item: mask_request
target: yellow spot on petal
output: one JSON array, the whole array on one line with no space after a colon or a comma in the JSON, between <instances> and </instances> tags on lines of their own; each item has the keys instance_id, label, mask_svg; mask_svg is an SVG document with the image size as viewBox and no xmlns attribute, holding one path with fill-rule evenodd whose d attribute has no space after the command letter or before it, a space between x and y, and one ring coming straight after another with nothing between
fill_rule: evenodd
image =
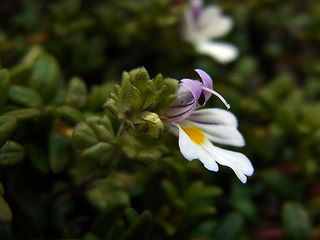
<instances>
[{"instance_id":1,"label":"yellow spot on petal","mask_svg":"<svg viewBox=\"0 0 320 240\"><path fill-rule=\"evenodd\" d=\"M182 128L184 131L195 144L199 145L203 144L205 140L205 136L203 132L197 127L195 126L190 126L192 127L188 127Z\"/></svg>"}]
</instances>

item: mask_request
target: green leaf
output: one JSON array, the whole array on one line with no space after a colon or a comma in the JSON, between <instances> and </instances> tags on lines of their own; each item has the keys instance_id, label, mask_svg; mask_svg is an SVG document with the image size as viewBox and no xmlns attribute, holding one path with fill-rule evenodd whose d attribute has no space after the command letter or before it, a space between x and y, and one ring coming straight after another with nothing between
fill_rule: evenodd
<instances>
[{"instance_id":1,"label":"green leaf","mask_svg":"<svg viewBox=\"0 0 320 240\"><path fill-rule=\"evenodd\" d=\"M71 146L69 138L65 135L57 132L52 132L49 137L49 154L50 164L52 171L56 174L60 173L65 170L70 160L71 156Z\"/></svg>"},{"instance_id":2,"label":"green leaf","mask_svg":"<svg viewBox=\"0 0 320 240\"><path fill-rule=\"evenodd\" d=\"M273 189L279 193L287 197L297 199L301 196L301 189L290 179L285 175L275 171L267 171L263 173L263 178L267 185L268 185Z\"/></svg>"},{"instance_id":3,"label":"green leaf","mask_svg":"<svg viewBox=\"0 0 320 240\"><path fill-rule=\"evenodd\" d=\"M50 100L53 96L54 95L57 88L57 83L60 76L60 72L58 64L55 59L51 56L47 54L40 54L34 63L32 73L29 81L30 87L41 94L46 100Z\"/></svg>"},{"instance_id":4,"label":"green leaf","mask_svg":"<svg viewBox=\"0 0 320 240\"><path fill-rule=\"evenodd\" d=\"M131 81L134 86L139 89L150 81L150 77L149 77L148 73L145 68L138 68L129 72L130 78Z\"/></svg>"},{"instance_id":5,"label":"green leaf","mask_svg":"<svg viewBox=\"0 0 320 240\"><path fill-rule=\"evenodd\" d=\"M101 240L101 239L95 236L95 235L91 233L87 233L80 239L83 240Z\"/></svg>"},{"instance_id":6,"label":"green leaf","mask_svg":"<svg viewBox=\"0 0 320 240\"><path fill-rule=\"evenodd\" d=\"M5 116L10 116L15 117L18 121L33 120L41 115L41 113L38 109L32 108L25 108L23 109L19 109L10 111L3 114Z\"/></svg>"},{"instance_id":7,"label":"green leaf","mask_svg":"<svg viewBox=\"0 0 320 240\"><path fill-rule=\"evenodd\" d=\"M312 239L312 227L310 219L305 209L298 203L290 202L288 202L284 204L282 211L282 218L283 222L284 232L285 239L296 240L307 240Z\"/></svg>"},{"instance_id":8,"label":"green leaf","mask_svg":"<svg viewBox=\"0 0 320 240\"><path fill-rule=\"evenodd\" d=\"M118 239L118 238L125 229L125 222L122 220L117 220L111 227L107 234L104 238L104 240L109 240Z\"/></svg>"},{"instance_id":9,"label":"green leaf","mask_svg":"<svg viewBox=\"0 0 320 240\"><path fill-rule=\"evenodd\" d=\"M99 209L103 210L115 204L121 204L126 206L130 206L130 197L125 187L125 183L119 176L115 175L110 175L112 176L97 179L91 183L92 188L87 190L87 195L91 203ZM125 214L127 220L129 216L127 214L128 212L133 213L127 210L131 208L126 208ZM126 221L130 222L130 218L129 220Z\"/></svg>"},{"instance_id":10,"label":"green leaf","mask_svg":"<svg viewBox=\"0 0 320 240\"><path fill-rule=\"evenodd\" d=\"M31 163L35 169L44 174L48 174L50 171L50 165L47 153L47 149L40 148L36 145L31 145L26 149L27 151L28 158L30 158Z\"/></svg>"},{"instance_id":11,"label":"green leaf","mask_svg":"<svg viewBox=\"0 0 320 240\"><path fill-rule=\"evenodd\" d=\"M24 159L25 153L25 152L22 146L19 144L15 142L11 141L7 141L2 147L0 150L0 166L13 165L19 162Z\"/></svg>"},{"instance_id":12,"label":"green leaf","mask_svg":"<svg viewBox=\"0 0 320 240\"><path fill-rule=\"evenodd\" d=\"M111 152L112 146L113 145L106 143L100 142L84 150L82 154L83 157L89 159L98 159L102 157L102 155L106 154L110 152Z\"/></svg>"},{"instance_id":13,"label":"green leaf","mask_svg":"<svg viewBox=\"0 0 320 240\"><path fill-rule=\"evenodd\" d=\"M294 86L292 77L290 75L286 74L282 74L273 79L268 86L262 89L258 95L258 97L263 104L269 109L277 109L279 102L281 102L294 90Z\"/></svg>"},{"instance_id":14,"label":"green leaf","mask_svg":"<svg viewBox=\"0 0 320 240\"><path fill-rule=\"evenodd\" d=\"M232 213L223 218L223 219L219 225L216 232L215 237L214 239L219 240L229 240L240 239L239 235L244 223L243 217L240 214L236 213Z\"/></svg>"},{"instance_id":15,"label":"green leaf","mask_svg":"<svg viewBox=\"0 0 320 240\"><path fill-rule=\"evenodd\" d=\"M0 116L0 148L5 144L15 129L17 124L17 120L15 117L11 116Z\"/></svg>"},{"instance_id":16,"label":"green leaf","mask_svg":"<svg viewBox=\"0 0 320 240\"><path fill-rule=\"evenodd\" d=\"M9 206L2 196L0 196L0 223L10 223L12 220L12 214L11 210Z\"/></svg>"},{"instance_id":17,"label":"green leaf","mask_svg":"<svg viewBox=\"0 0 320 240\"><path fill-rule=\"evenodd\" d=\"M5 192L3 186L1 182L0 183L0 195L1 197L4 193Z\"/></svg>"},{"instance_id":18,"label":"green leaf","mask_svg":"<svg viewBox=\"0 0 320 240\"><path fill-rule=\"evenodd\" d=\"M113 83L105 83L107 84L100 85L96 85L92 87L90 93L87 98L87 102L86 103L88 110L95 111L101 111L104 109L103 106L106 102L107 97L108 97L111 90L114 85Z\"/></svg>"},{"instance_id":19,"label":"green leaf","mask_svg":"<svg viewBox=\"0 0 320 240\"><path fill-rule=\"evenodd\" d=\"M236 65L234 72L230 75L230 80L235 86L244 87L245 87L255 73L257 69L257 62L254 57L246 56L241 58L240 58Z\"/></svg>"},{"instance_id":20,"label":"green leaf","mask_svg":"<svg viewBox=\"0 0 320 240\"><path fill-rule=\"evenodd\" d=\"M117 158L116 155L117 155L115 150L116 150L111 144L100 142L88 148L83 151L81 156L82 156L80 163L79 161L80 166L79 167L85 171L89 171L93 173L98 177L103 177L108 176L109 173L114 169L116 162Z\"/></svg>"},{"instance_id":21,"label":"green leaf","mask_svg":"<svg viewBox=\"0 0 320 240\"><path fill-rule=\"evenodd\" d=\"M171 236L172 236L176 233L177 229L177 226L173 223L166 221L162 219L156 219L157 226L158 225L161 229L162 231L166 233L166 235Z\"/></svg>"},{"instance_id":22,"label":"green leaf","mask_svg":"<svg viewBox=\"0 0 320 240\"><path fill-rule=\"evenodd\" d=\"M84 121L84 117L83 113L82 113L76 109L72 107L67 106L64 106L57 108L57 111L60 117L61 117L67 121L72 124L76 124L82 121Z\"/></svg>"},{"instance_id":23,"label":"green leaf","mask_svg":"<svg viewBox=\"0 0 320 240\"><path fill-rule=\"evenodd\" d=\"M108 117L106 117L106 116L102 118L94 116L88 118L87 121L88 124L100 141L107 142L109 142L113 140L114 139L114 135L112 125Z\"/></svg>"},{"instance_id":24,"label":"green leaf","mask_svg":"<svg viewBox=\"0 0 320 240\"><path fill-rule=\"evenodd\" d=\"M118 220L122 214L126 206L127 205L121 202L120 202L115 204L114 204L107 207L98 217L93 223L93 224L90 230L92 233L101 238L107 235L107 234L110 230L114 222Z\"/></svg>"},{"instance_id":25,"label":"green leaf","mask_svg":"<svg viewBox=\"0 0 320 240\"><path fill-rule=\"evenodd\" d=\"M134 240L139 239L144 240L142 239L147 239L148 234L150 229L152 220L152 216L149 210L145 210L139 217L129 228L120 238L120 240Z\"/></svg>"},{"instance_id":26,"label":"green leaf","mask_svg":"<svg viewBox=\"0 0 320 240\"><path fill-rule=\"evenodd\" d=\"M87 96L87 89L86 84L82 79L78 77L75 77L70 80L66 98L66 104L76 108L81 108L86 104Z\"/></svg>"},{"instance_id":27,"label":"green leaf","mask_svg":"<svg viewBox=\"0 0 320 240\"><path fill-rule=\"evenodd\" d=\"M131 224L135 222L138 219L139 215L135 209L130 207L129 207L125 209L125 214L124 212L127 222Z\"/></svg>"},{"instance_id":28,"label":"green leaf","mask_svg":"<svg viewBox=\"0 0 320 240\"><path fill-rule=\"evenodd\" d=\"M155 139L151 138L146 135L142 135L134 136L134 132L131 131L121 136L122 149L126 156L132 159L136 159L144 162L147 163L153 162L159 160L164 153L168 151L167 147L157 139Z\"/></svg>"},{"instance_id":29,"label":"green leaf","mask_svg":"<svg viewBox=\"0 0 320 240\"><path fill-rule=\"evenodd\" d=\"M10 101L20 106L25 107L37 108L41 108L41 107L43 103L42 96L37 92L29 88L21 86L14 85L9 87L8 93L8 97Z\"/></svg>"},{"instance_id":30,"label":"green leaf","mask_svg":"<svg viewBox=\"0 0 320 240\"><path fill-rule=\"evenodd\" d=\"M96 135L94 131L90 128L88 124L84 122L80 122L74 129L73 134L73 139L76 147L80 149L83 149L88 148L98 143L98 140Z\"/></svg>"},{"instance_id":31,"label":"green leaf","mask_svg":"<svg viewBox=\"0 0 320 240\"><path fill-rule=\"evenodd\" d=\"M203 205L205 206L199 206L189 209L188 210L187 214L190 219L202 218L207 216L211 216L218 211L217 210L214 206Z\"/></svg>"},{"instance_id":32,"label":"green leaf","mask_svg":"<svg viewBox=\"0 0 320 240\"><path fill-rule=\"evenodd\" d=\"M0 72L0 107L2 107L5 102L7 98L9 86L10 80L10 73L9 71L5 69L1 69Z\"/></svg>"},{"instance_id":33,"label":"green leaf","mask_svg":"<svg viewBox=\"0 0 320 240\"><path fill-rule=\"evenodd\" d=\"M10 74L10 78L12 83L17 84L22 83L24 82L27 77L28 79L29 73L30 75L32 65L28 64L20 64L11 69Z\"/></svg>"},{"instance_id":34,"label":"green leaf","mask_svg":"<svg viewBox=\"0 0 320 240\"><path fill-rule=\"evenodd\" d=\"M164 191L166 196L171 203L173 203L178 197L178 192L174 184L171 183L171 182L167 180L163 180L161 183L161 185Z\"/></svg>"}]
</instances>

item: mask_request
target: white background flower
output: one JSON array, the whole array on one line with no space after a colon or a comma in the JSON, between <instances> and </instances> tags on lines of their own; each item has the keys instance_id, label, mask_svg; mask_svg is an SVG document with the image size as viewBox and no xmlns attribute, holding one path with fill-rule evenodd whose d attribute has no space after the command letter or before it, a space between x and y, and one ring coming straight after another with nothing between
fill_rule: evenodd
<instances>
[{"instance_id":1,"label":"white background flower","mask_svg":"<svg viewBox=\"0 0 320 240\"><path fill-rule=\"evenodd\" d=\"M184 26L184 35L187 40L194 44L197 51L203 54L206 54L212 57L218 61L222 63L227 63L235 59L238 55L238 49L233 45L228 43L216 42L214 39L221 37L227 34L231 29L233 24L232 20L229 16L223 15L219 7L214 5L210 5L204 8L201 0L191 0L190 7L185 11Z\"/></svg>"}]
</instances>

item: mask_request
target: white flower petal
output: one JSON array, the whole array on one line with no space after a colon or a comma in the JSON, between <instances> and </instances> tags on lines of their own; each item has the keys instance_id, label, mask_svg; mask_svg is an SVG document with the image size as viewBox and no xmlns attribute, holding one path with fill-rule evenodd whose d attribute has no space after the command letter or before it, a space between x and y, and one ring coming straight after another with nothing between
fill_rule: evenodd
<instances>
[{"instance_id":1,"label":"white flower petal","mask_svg":"<svg viewBox=\"0 0 320 240\"><path fill-rule=\"evenodd\" d=\"M244 154L237 152L227 150L214 146L211 142L207 142L204 147L209 155L217 162L222 165L230 167L241 181L241 182L246 183L247 179L246 175L247 176L250 176L254 173L254 169L250 161Z\"/></svg>"},{"instance_id":2,"label":"white flower petal","mask_svg":"<svg viewBox=\"0 0 320 240\"><path fill-rule=\"evenodd\" d=\"M190 117L189 115L188 119L194 121L199 121L207 123L214 123L228 125L234 125L236 128L238 125L237 119L234 114L229 111L223 109L217 108L206 108L208 109L204 109L196 110Z\"/></svg>"},{"instance_id":3,"label":"white flower petal","mask_svg":"<svg viewBox=\"0 0 320 240\"><path fill-rule=\"evenodd\" d=\"M211 171L213 171L217 172L219 169L219 167L215 160L213 159L212 158L208 153L201 148L200 150L200 154L198 159L201 161L205 168Z\"/></svg>"},{"instance_id":4,"label":"white flower petal","mask_svg":"<svg viewBox=\"0 0 320 240\"><path fill-rule=\"evenodd\" d=\"M179 144L180 150L184 157L190 161L194 159L199 159L203 164L206 168L212 171L218 171L218 167L217 163L226 166L230 167L235 173L241 182L245 183L247 180L247 176L251 176L254 171L253 167L250 161L244 154L227 150L222 149L213 145L209 140L205 139L202 144L196 144L188 135L182 128L192 127L187 122L183 121L182 126L178 125L179 131Z\"/></svg>"},{"instance_id":5,"label":"white flower petal","mask_svg":"<svg viewBox=\"0 0 320 240\"><path fill-rule=\"evenodd\" d=\"M205 139L203 143L199 145L194 142L182 128L191 127L187 122L183 121L182 125L185 125L181 128L177 123L179 130L179 144L180 150L184 157L190 161L194 159L199 159L203 164L206 168L212 171L218 171L218 167L217 163L221 164L221 165L230 167L235 173L242 183L246 183L247 177L252 175L254 171L253 167L250 161L244 154L227 150L222 149L213 145L209 140Z\"/></svg>"},{"instance_id":6,"label":"white flower petal","mask_svg":"<svg viewBox=\"0 0 320 240\"><path fill-rule=\"evenodd\" d=\"M179 144L180 150L182 154L186 159L190 161L194 159L199 159L204 165L208 170L214 171L218 171L219 168L216 162L211 158L209 154L206 153L202 147L198 145L193 142L182 128L178 125L179 129Z\"/></svg>"},{"instance_id":7,"label":"white flower petal","mask_svg":"<svg viewBox=\"0 0 320 240\"><path fill-rule=\"evenodd\" d=\"M235 146L239 146L240 147L246 145L243 137L237 128L238 125L236 117L230 112L226 110L214 108L208 109L198 110L192 113L185 121L187 121L189 125L193 125L201 129L205 134L209 140L217 143Z\"/></svg>"},{"instance_id":8,"label":"white flower petal","mask_svg":"<svg viewBox=\"0 0 320 240\"><path fill-rule=\"evenodd\" d=\"M166 124L168 128L169 131L176 136L179 137L179 125L175 123L170 123Z\"/></svg>"},{"instance_id":9,"label":"white flower petal","mask_svg":"<svg viewBox=\"0 0 320 240\"><path fill-rule=\"evenodd\" d=\"M231 30L233 23L232 18L228 16L222 14L220 8L216 6L209 6L205 8L204 7L203 11L200 16L198 23L198 25L201 30L201 34L203 38L204 39L208 40L212 38L216 38L221 37L225 35Z\"/></svg>"},{"instance_id":10,"label":"white flower petal","mask_svg":"<svg viewBox=\"0 0 320 240\"><path fill-rule=\"evenodd\" d=\"M195 46L196 50L200 53L208 55L212 57L221 63L227 63L235 59L238 55L238 50L235 46L231 44L218 42L210 41L200 41L195 44Z\"/></svg>"},{"instance_id":11,"label":"white flower petal","mask_svg":"<svg viewBox=\"0 0 320 240\"><path fill-rule=\"evenodd\" d=\"M187 40L193 42L198 40L200 36L199 33L201 31L198 27L194 19L193 20L192 12L189 10L185 12L184 17L183 33L184 36Z\"/></svg>"},{"instance_id":12,"label":"white flower petal","mask_svg":"<svg viewBox=\"0 0 320 240\"><path fill-rule=\"evenodd\" d=\"M179 139L178 143L179 143L180 150L182 154L186 159L190 161L194 159L199 159L200 156L198 147L197 146L182 129L178 124L179 130Z\"/></svg>"}]
</instances>

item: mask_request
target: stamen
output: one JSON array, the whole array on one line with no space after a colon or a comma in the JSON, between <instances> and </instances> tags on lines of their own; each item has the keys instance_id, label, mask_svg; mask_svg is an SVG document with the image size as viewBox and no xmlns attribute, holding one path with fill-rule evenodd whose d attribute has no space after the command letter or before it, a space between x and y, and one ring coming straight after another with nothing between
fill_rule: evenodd
<instances>
[{"instance_id":1,"label":"stamen","mask_svg":"<svg viewBox=\"0 0 320 240\"><path fill-rule=\"evenodd\" d=\"M211 93L217 97L223 102L227 109L230 109L230 104L228 104L226 100L217 92L213 90L206 87L201 87L204 88L202 89Z\"/></svg>"}]
</instances>

